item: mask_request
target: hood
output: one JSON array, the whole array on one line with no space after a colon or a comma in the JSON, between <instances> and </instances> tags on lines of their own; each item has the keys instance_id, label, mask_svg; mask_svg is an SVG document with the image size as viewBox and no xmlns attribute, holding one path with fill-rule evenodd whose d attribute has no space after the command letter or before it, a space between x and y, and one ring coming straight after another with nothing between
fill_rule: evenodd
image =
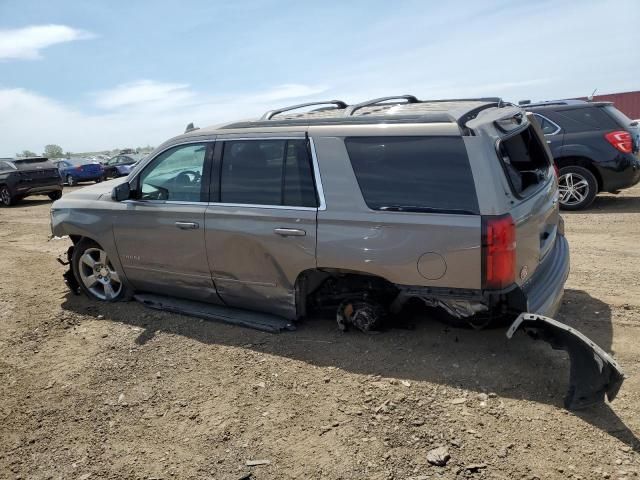
<instances>
[{"instance_id":1,"label":"hood","mask_svg":"<svg viewBox=\"0 0 640 480\"><path fill-rule=\"evenodd\" d=\"M68 193L65 192L62 198L54 203L53 207L65 207L65 201L92 200L98 200L104 197L110 200L111 193L114 187L123 183L128 179L126 177L122 177L90 185Z\"/></svg>"}]
</instances>

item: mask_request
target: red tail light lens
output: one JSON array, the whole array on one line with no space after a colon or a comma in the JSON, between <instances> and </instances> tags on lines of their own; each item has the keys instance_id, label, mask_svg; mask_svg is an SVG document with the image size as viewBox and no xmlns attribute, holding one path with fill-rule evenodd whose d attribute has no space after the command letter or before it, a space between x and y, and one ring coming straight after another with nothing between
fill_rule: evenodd
<instances>
[{"instance_id":1,"label":"red tail light lens","mask_svg":"<svg viewBox=\"0 0 640 480\"><path fill-rule=\"evenodd\" d=\"M557 165L554 160L553 165L553 166L556 178L559 178L559 170L558 165Z\"/></svg>"},{"instance_id":2,"label":"red tail light lens","mask_svg":"<svg viewBox=\"0 0 640 480\"><path fill-rule=\"evenodd\" d=\"M502 216L483 216L483 289L502 289L514 283L515 275L516 234L514 221L509 214Z\"/></svg>"},{"instance_id":3,"label":"red tail light lens","mask_svg":"<svg viewBox=\"0 0 640 480\"><path fill-rule=\"evenodd\" d=\"M605 139L615 148L619 151L623 153L631 153L633 148L632 136L629 132L621 130L622 131L616 131L605 134Z\"/></svg>"}]
</instances>

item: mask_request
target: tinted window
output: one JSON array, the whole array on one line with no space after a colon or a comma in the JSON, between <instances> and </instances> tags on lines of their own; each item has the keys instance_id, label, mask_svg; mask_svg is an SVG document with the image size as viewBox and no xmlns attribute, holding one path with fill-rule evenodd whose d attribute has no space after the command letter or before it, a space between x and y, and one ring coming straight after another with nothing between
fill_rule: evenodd
<instances>
[{"instance_id":1,"label":"tinted window","mask_svg":"<svg viewBox=\"0 0 640 480\"><path fill-rule=\"evenodd\" d=\"M458 137L351 137L344 140L356 176L365 201L370 208L375 210L402 207L406 210L410 207L467 213L478 213L478 203L472 174L463 140Z\"/></svg>"},{"instance_id":2,"label":"tinted window","mask_svg":"<svg viewBox=\"0 0 640 480\"><path fill-rule=\"evenodd\" d=\"M558 127L546 118L536 114L535 117L539 123L544 134L547 135L554 134L558 129Z\"/></svg>"},{"instance_id":3,"label":"tinted window","mask_svg":"<svg viewBox=\"0 0 640 480\"><path fill-rule=\"evenodd\" d=\"M614 120L609 116L605 112L601 107L584 107L568 110L558 110L556 113L562 125L568 131L573 132L589 130L606 130L618 128Z\"/></svg>"},{"instance_id":4,"label":"tinted window","mask_svg":"<svg viewBox=\"0 0 640 480\"><path fill-rule=\"evenodd\" d=\"M140 198L150 200L189 201L196 202L201 201L202 178L207 148L207 144L193 144L175 147L159 155L140 175Z\"/></svg>"},{"instance_id":5,"label":"tinted window","mask_svg":"<svg viewBox=\"0 0 640 480\"><path fill-rule=\"evenodd\" d=\"M304 140L241 140L225 142L222 161L221 172L220 201L224 203L254 204L261 205L278 205L316 207L317 205L311 165Z\"/></svg>"}]
</instances>

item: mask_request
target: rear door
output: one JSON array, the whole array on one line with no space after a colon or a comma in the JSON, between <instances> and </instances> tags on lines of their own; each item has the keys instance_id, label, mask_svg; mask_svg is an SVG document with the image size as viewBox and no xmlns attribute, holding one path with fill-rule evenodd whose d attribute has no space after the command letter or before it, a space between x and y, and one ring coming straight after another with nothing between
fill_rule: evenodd
<instances>
[{"instance_id":1,"label":"rear door","mask_svg":"<svg viewBox=\"0 0 640 480\"><path fill-rule=\"evenodd\" d=\"M316 223L318 200L314 185L314 171L306 139L299 135L288 138L225 139L217 144L215 181L212 187L212 201L205 213L205 231L207 256L214 281L220 296L226 304L237 307L266 311L295 319L295 282L300 272L316 267Z\"/></svg>"}]
</instances>

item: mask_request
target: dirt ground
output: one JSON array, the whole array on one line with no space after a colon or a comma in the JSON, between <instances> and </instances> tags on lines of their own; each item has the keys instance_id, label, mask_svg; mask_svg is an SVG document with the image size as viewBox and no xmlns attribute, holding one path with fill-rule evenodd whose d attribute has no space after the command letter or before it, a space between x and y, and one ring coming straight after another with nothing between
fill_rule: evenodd
<instances>
[{"instance_id":1,"label":"dirt ground","mask_svg":"<svg viewBox=\"0 0 640 480\"><path fill-rule=\"evenodd\" d=\"M133 478L288 479L551 479L634 478L640 471L640 380L640 186L617 195L599 197L587 213L565 214L567 235L571 245L572 269L559 319L579 328L617 358L629 376L615 402L575 413L561 408L568 377L567 355L522 335L507 341L503 330L475 331L450 328L427 318L417 318L415 330L394 329L378 335L339 332L332 319L307 320L294 332L275 335L147 309L137 303L101 304L68 293L61 276L64 270L54 259L67 248L67 240L48 241L50 201L39 196L0 212L0 478L45 479ZM451 458L446 467L429 466L426 453L440 445L447 448ZM266 459L266 464L249 467L246 462Z\"/></svg>"}]
</instances>

